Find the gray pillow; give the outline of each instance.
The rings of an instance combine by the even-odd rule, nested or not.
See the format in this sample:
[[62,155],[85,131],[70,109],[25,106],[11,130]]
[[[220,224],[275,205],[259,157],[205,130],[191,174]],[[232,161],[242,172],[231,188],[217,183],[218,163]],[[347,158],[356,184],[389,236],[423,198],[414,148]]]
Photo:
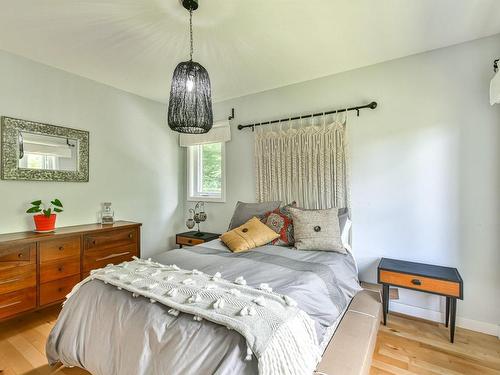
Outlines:
[[292,214],[294,229],[295,247],[300,250],[336,251],[345,255],[346,251],[342,243],[341,236],[338,213],[338,209],[334,208],[322,210],[303,210],[295,208],[288,208],[288,211]]
[[242,225],[255,216],[259,218],[266,213],[274,210],[280,207],[281,203],[280,201],[276,201],[256,203],[247,203],[238,201],[236,207],[229,225],[229,230],[231,230]]
[[344,229],[349,218],[349,217],[347,212],[340,214],[341,210],[339,208],[339,213],[338,215],[340,231],[341,235],[344,231]]

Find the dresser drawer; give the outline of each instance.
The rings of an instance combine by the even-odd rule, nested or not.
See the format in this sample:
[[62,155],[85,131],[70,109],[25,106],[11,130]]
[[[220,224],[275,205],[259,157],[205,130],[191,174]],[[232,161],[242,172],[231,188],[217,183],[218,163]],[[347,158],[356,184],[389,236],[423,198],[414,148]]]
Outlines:
[[85,251],[93,251],[116,248],[121,248],[129,246],[133,244],[137,245],[138,239],[138,232],[137,228],[131,228],[129,229],[123,229],[85,235],[84,243],[85,245]]
[[178,236],[176,238],[176,243],[182,245],[192,246],[204,243],[206,241],[199,239],[195,239],[186,237]]
[[64,278],[69,276],[78,275],[80,274],[80,255],[74,257],[61,259],[49,262],[43,263],[40,266],[40,283],[44,283],[55,280]]
[[40,304],[41,306],[64,300],[65,296],[70,293],[74,285],[76,285],[80,281],[80,277],[78,274],[77,276],[73,276],[62,279],[56,280],[46,283],[40,284]]
[[441,294],[449,296],[460,297],[460,284],[454,282],[413,275],[405,274],[384,270],[380,270],[379,281],[383,283],[425,291],[438,294]]
[[36,286],[36,246],[33,242],[32,244],[19,245],[3,246],[0,249],[0,294],[8,293],[27,288]]
[[36,287],[32,287],[5,294],[0,294],[0,319],[7,318],[16,314],[36,308]]
[[80,236],[72,236],[48,241],[44,241],[40,242],[40,260],[42,263],[54,260],[66,258],[75,256],[80,255]]
[[26,265],[14,267],[6,267],[0,268],[0,294],[12,292],[18,290],[36,286],[36,266],[34,263]]
[[85,252],[84,256],[84,260],[83,271],[88,273],[90,270],[105,267],[108,263],[117,264],[122,262],[131,260],[133,256],[138,256],[137,246],[135,244],[127,246],[120,248],[99,250],[97,251],[89,251]]
[[33,242],[29,244],[19,245],[8,245],[0,246],[0,271],[2,268],[2,266],[6,265],[17,266],[30,263],[36,263],[36,246]]

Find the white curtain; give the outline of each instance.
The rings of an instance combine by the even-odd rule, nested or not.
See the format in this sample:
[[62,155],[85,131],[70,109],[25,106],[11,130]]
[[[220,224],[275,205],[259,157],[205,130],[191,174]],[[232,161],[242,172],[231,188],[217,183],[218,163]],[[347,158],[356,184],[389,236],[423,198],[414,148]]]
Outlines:
[[258,127],[255,132],[255,162],[257,181],[256,188],[258,201],[269,201],[280,200],[286,204],[295,200],[300,207],[316,209],[321,209],[334,207],[341,208],[350,208],[349,176],[347,156],[346,127],[347,117],[334,119],[329,116],[324,117],[307,124],[298,122],[266,128]]

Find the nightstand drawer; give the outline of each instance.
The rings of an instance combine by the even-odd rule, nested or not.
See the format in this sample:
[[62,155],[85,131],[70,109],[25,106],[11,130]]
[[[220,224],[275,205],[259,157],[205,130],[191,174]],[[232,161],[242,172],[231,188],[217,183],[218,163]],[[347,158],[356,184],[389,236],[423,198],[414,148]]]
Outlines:
[[196,239],[179,236],[177,236],[176,239],[176,243],[179,244],[183,245],[192,246],[204,243],[205,241],[201,239]]
[[457,297],[460,297],[460,284],[455,282],[419,276],[388,271],[380,269],[379,280],[382,283],[430,292],[433,293]]

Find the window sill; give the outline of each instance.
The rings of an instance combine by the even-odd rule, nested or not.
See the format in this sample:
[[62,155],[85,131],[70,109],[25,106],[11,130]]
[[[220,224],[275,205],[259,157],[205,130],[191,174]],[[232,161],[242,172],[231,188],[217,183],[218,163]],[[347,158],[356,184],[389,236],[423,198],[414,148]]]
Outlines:
[[210,202],[221,203],[225,203],[226,201],[225,197],[218,198],[214,197],[200,196],[192,196],[187,198],[187,201],[194,202]]

